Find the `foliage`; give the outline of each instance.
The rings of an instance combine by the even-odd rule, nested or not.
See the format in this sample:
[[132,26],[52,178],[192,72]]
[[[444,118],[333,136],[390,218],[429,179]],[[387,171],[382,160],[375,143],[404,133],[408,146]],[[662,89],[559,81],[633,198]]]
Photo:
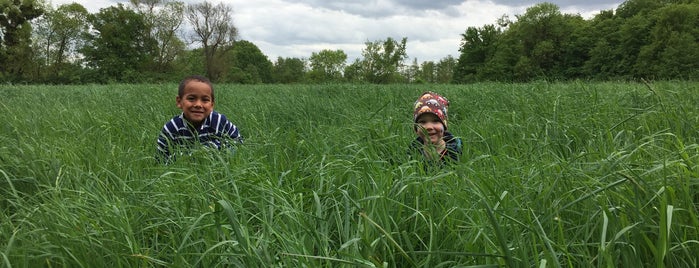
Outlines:
[[4,80],[11,81],[26,81],[28,74],[32,69],[26,60],[32,58],[32,51],[30,47],[31,41],[31,28],[30,21],[42,15],[43,11],[36,0],[27,0],[15,1],[4,0],[0,2],[0,81]]
[[133,267],[137,266],[196,267],[572,267],[696,267],[699,263],[698,180],[699,152],[697,125],[699,121],[699,84],[684,82],[646,84],[630,83],[533,83],[523,84],[487,83],[442,86],[438,90],[450,99],[450,130],[464,141],[464,156],[456,165],[427,174],[421,162],[407,160],[406,149],[412,139],[411,106],[424,85],[217,85],[217,108],[239,126],[247,141],[233,153],[196,149],[166,167],[154,163],[155,139],[163,123],[179,111],[173,105],[177,84],[130,84],[75,86],[2,86],[0,145],[0,262],[9,267]]
[[278,83],[288,84],[289,83],[296,83],[303,82],[304,75],[306,70],[305,66],[305,62],[301,59],[297,58],[286,58],[278,57],[277,61],[274,64],[272,72],[272,80]]
[[96,72],[89,82],[140,82],[148,80],[145,74],[148,70],[154,56],[148,52],[155,50],[156,42],[151,36],[144,17],[120,4],[112,7],[100,9],[99,13],[89,16],[88,21],[92,24],[93,31],[86,36],[87,42],[81,51],[84,55],[88,67]]
[[399,41],[390,37],[383,41],[379,40],[365,43],[366,47],[362,52],[363,59],[355,62],[356,65],[349,69],[357,69],[359,73],[357,78],[360,81],[380,84],[400,82],[402,80],[399,74],[399,70],[403,67],[403,61],[407,58],[406,47],[407,38],[403,38]]
[[35,52],[35,59],[39,67],[37,71],[37,79],[50,83],[79,83],[80,81],[78,70],[83,63],[79,51],[84,45],[84,38],[88,30],[88,25],[87,20],[89,13],[82,5],[76,3],[60,5],[56,10],[47,9],[44,15],[38,19],[35,23],[33,43],[33,49]]
[[193,40],[201,45],[204,53],[204,65],[206,69],[206,75],[213,81],[218,81],[226,68],[223,62],[217,60],[230,49],[238,35],[238,29],[232,24],[232,6],[222,3],[215,5],[207,1],[200,3],[189,4],[186,8],[185,15],[190,24],[192,25],[194,33]]
[[177,36],[184,22],[183,18],[185,9],[184,2],[157,0],[131,0],[132,6],[144,17],[149,36],[154,39],[157,45],[153,47],[149,54],[153,55],[152,69],[164,74],[170,73],[180,67],[174,64],[178,56],[182,56],[185,46],[184,42]]
[[228,63],[232,70],[226,73],[231,73],[231,77],[222,77],[222,80],[228,82],[248,84],[263,83],[270,83],[272,80],[272,69],[273,65],[257,46],[251,42],[245,40],[241,40],[234,43],[229,55]]
[[481,28],[469,27],[462,36],[461,53],[454,75],[454,82],[463,83],[483,81],[528,81],[541,79],[552,80],[590,79],[604,80],[625,79],[697,79],[697,54],[699,35],[697,31],[697,15],[699,11],[699,1],[680,1],[628,0],[620,5],[615,12],[611,10],[602,11],[590,20],[585,20],[578,15],[562,14],[556,5],[549,3],[541,3],[528,8],[524,14],[516,16],[516,20],[501,19],[498,24],[501,28],[489,24]]
[[314,82],[321,83],[334,81],[335,82],[341,82],[342,80],[343,72],[347,58],[347,54],[341,50],[331,50],[325,49],[318,52],[313,52],[309,58],[310,66],[310,70],[308,74],[308,82]]
[[[181,1],[159,0],[130,0],[128,6],[118,5],[103,9],[98,14],[90,14],[79,4],[62,5],[53,10],[50,2],[31,0],[0,1],[0,82],[72,84],[149,81],[153,82],[176,81],[185,75],[196,73],[210,77],[213,81],[243,83],[347,83],[475,83],[487,81],[524,82],[540,80],[554,81],[589,80],[606,81],[675,80],[699,80],[699,28],[698,24],[699,0],[626,0],[613,10],[603,10],[588,20],[577,14],[564,14],[555,4],[544,2],[528,7],[525,12],[514,17],[502,16],[493,24],[467,28],[461,36],[460,53],[455,59],[449,55],[436,62],[413,60],[407,64],[407,38],[367,41],[360,57],[349,63],[343,50],[324,49],[311,53],[310,57],[272,63],[254,43],[244,43],[235,53],[238,34],[232,5],[206,2],[187,4]],[[116,28],[123,20],[126,27]]]

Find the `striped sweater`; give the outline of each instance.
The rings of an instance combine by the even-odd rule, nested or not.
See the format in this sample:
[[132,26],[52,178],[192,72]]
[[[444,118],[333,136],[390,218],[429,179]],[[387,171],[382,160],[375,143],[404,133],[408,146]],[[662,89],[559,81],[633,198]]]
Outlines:
[[160,162],[168,162],[172,160],[175,151],[186,149],[198,143],[208,147],[219,149],[224,148],[236,143],[242,143],[243,139],[237,127],[227,119],[225,115],[213,111],[204,121],[197,130],[184,118],[183,113],[174,117],[164,125],[158,138],[157,143],[157,157]]

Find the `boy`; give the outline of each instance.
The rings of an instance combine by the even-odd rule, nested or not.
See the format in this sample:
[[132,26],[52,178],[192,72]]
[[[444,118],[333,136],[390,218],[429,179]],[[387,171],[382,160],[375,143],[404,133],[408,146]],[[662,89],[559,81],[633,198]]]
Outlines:
[[185,149],[198,143],[208,147],[219,149],[226,148],[238,143],[242,143],[243,139],[239,133],[238,128],[223,115],[213,110],[215,102],[214,88],[209,79],[203,76],[193,75],[185,78],[180,82],[176,99],[176,106],[182,110],[181,114],[174,117],[164,125],[158,138],[157,143],[158,161],[166,163],[170,162],[174,157],[175,150]]
[[417,152],[430,162],[438,162],[440,165],[446,162],[458,162],[462,152],[462,146],[461,139],[453,136],[447,129],[448,121],[447,113],[449,102],[445,97],[430,91],[426,91],[417,100],[414,105],[413,119],[415,124],[414,129],[417,136],[410,146],[411,152],[415,153]]

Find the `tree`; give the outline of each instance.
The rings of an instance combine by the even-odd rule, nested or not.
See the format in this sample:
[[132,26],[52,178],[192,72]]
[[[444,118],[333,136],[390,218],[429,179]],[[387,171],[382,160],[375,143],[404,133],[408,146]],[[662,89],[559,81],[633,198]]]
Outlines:
[[225,69],[221,66],[222,62],[217,61],[218,57],[224,54],[227,50],[232,48],[232,45],[237,37],[238,31],[232,22],[232,8],[222,3],[214,5],[207,1],[202,2],[204,3],[191,4],[187,6],[185,16],[192,26],[195,34],[193,37],[194,41],[202,45],[204,55],[206,72],[208,77],[213,81],[217,81]]
[[457,63],[456,59],[450,55],[446,56],[448,57],[443,58],[436,64],[434,74],[435,72],[435,80],[432,82],[441,83],[451,83],[453,80],[454,71],[456,67]]
[[137,82],[144,81],[147,77],[148,67],[152,61],[152,56],[149,52],[153,51],[156,42],[150,36],[144,17],[130,9],[125,8],[122,4],[101,9],[99,13],[89,16],[88,20],[91,24],[94,31],[86,37],[88,41],[82,51],[86,58],[89,67],[96,72],[95,82],[108,82],[112,80],[123,82]]
[[462,36],[462,41],[459,50],[461,52],[454,74],[458,82],[474,82],[478,80],[479,74],[487,63],[494,56],[497,42],[501,34],[501,30],[493,25],[486,25],[482,28],[468,27],[466,31]]
[[43,14],[43,10],[35,0],[13,1],[4,1],[0,2],[0,80],[19,81],[25,77],[29,71],[27,59],[32,59],[31,40],[31,20],[40,16]]
[[587,25],[588,39],[587,44],[590,48],[588,51],[588,59],[583,65],[583,70],[586,77],[602,80],[616,78],[621,76],[619,65],[621,55],[615,52],[615,48],[620,42],[619,34],[620,22],[621,19],[615,16],[613,10],[599,12]]
[[650,42],[641,48],[636,65],[638,76],[650,78],[656,77],[667,78],[695,78],[699,67],[699,30],[699,3],[691,4],[668,5],[651,13],[654,24],[651,30]]
[[[563,54],[562,44],[567,41],[571,32],[566,23],[564,18],[559,9],[555,4],[544,2],[533,6],[527,9],[525,14],[516,16],[517,20],[509,29],[514,29],[518,40],[522,42],[522,49],[518,66],[525,66],[523,64],[534,67],[536,70],[524,72],[518,72],[521,74],[525,73],[534,74],[548,78],[557,78],[563,69],[560,65]],[[527,78],[519,76],[519,80]]]
[[347,56],[343,50],[331,50],[325,49],[318,52],[313,52],[310,58],[309,58],[311,70],[308,74],[310,81],[317,82],[341,81],[343,76],[343,71],[345,67]]
[[365,42],[366,47],[362,52],[363,59],[360,63],[361,73],[363,77],[363,81],[380,84],[397,82],[401,80],[399,71],[403,65],[403,61],[407,59],[406,48],[407,38],[404,37],[400,42],[389,37],[383,42],[379,41],[369,42]]
[[420,66],[417,61],[417,58],[414,58],[411,64],[403,68],[402,73],[404,81],[408,82],[409,83],[422,83],[426,81],[419,79]]
[[437,68],[435,63],[432,61],[424,61],[420,66],[417,76],[417,81],[429,83],[435,83],[436,81]]
[[177,35],[180,28],[183,23],[183,16],[185,8],[184,2],[163,0],[130,0],[131,4],[135,7],[138,12],[144,16],[148,29],[149,36],[154,39],[157,44],[150,53],[154,57],[153,62],[154,65],[152,69],[160,71],[164,73],[168,73],[175,69],[174,62],[177,56],[182,54],[185,48],[185,44]]
[[88,25],[87,18],[89,14],[87,10],[81,5],[76,3],[60,5],[56,10],[47,10],[45,14],[35,23],[34,40],[34,50],[37,56],[43,63],[38,66],[44,66],[48,67],[48,73],[44,74],[40,69],[38,72],[40,76],[47,76],[49,82],[56,83],[62,83],[77,82],[79,79],[79,72],[82,56],[78,51],[84,44],[84,37],[88,29]]
[[235,43],[227,58],[226,66],[231,66],[229,72],[222,77],[222,81],[248,84],[263,83],[272,83],[272,67],[273,65],[257,46],[251,42],[245,40],[235,41]]
[[302,82],[305,74],[305,63],[302,59],[296,58],[286,58],[278,57],[277,61],[274,64],[272,74],[272,78],[273,82],[286,84],[291,83],[295,83]]

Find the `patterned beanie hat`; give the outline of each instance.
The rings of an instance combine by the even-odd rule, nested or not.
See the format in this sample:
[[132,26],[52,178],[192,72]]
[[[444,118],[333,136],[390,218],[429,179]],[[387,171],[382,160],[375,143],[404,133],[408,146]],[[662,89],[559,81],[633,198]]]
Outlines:
[[425,113],[431,113],[436,115],[440,120],[444,126],[445,131],[447,128],[447,113],[449,102],[446,98],[436,93],[430,91],[426,91],[418,98],[414,105],[414,115],[413,122],[416,123],[419,116]]

